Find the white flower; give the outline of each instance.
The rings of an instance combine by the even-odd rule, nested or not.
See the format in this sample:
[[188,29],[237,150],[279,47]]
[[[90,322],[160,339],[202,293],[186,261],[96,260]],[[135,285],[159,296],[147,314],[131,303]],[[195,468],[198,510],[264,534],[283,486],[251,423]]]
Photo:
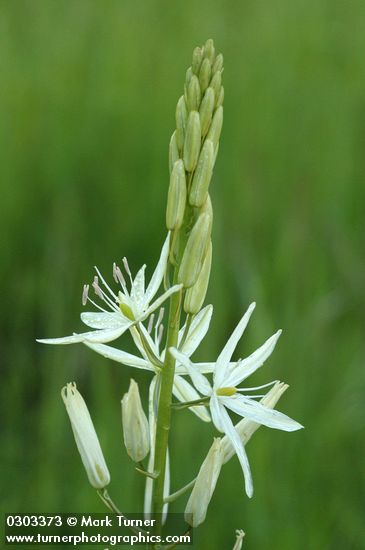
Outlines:
[[[132,335],[136,345],[142,356],[143,357],[136,356],[108,345],[85,342],[88,347],[107,358],[131,367],[148,370],[158,374],[159,370],[153,362],[151,361],[146,352],[140,337],[137,331],[132,330]],[[182,342],[185,332],[186,324],[180,329],[178,337],[178,344],[186,357],[190,357],[195,351],[203,339],[208,330],[213,310],[212,306],[208,305],[199,312],[194,318],[189,328],[184,342]],[[189,374],[186,368],[178,361],[176,366],[173,389],[174,396],[181,402],[194,401],[199,399],[200,395],[196,390],[183,376]],[[159,362],[163,363],[165,356],[165,349],[160,352],[160,346],[163,326],[162,319],[163,311],[161,310],[154,328],[154,339],[151,335],[152,329],[152,322],[148,331],[141,323],[139,328],[145,341]],[[205,406],[195,406],[190,409],[200,418],[205,421],[210,421],[210,417]],[[207,373],[212,372],[215,365],[214,363],[197,363],[196,366],[202,372]]]
[[128,454],[136,463],[141,462],[147,455],[150,449],[150,437],[148,421],[143,409],[140,397],[138,384],[131,378],[129,390],[123,397],[121,402],[123,434],[125,446]]
[[239,434],[235,428],[226,409],[228,409],[241,416],[266,426],[287,431],[293,431],[302,427],[301,425],[287,416],[275,410],[270,409],[255,401],[256,396],[240,395],[244,391],[250,391],[266,387],[273,383],[253,388],[236,388],[239,384],[258,369],[272,352],[281,333],[280,330],[270,338],[259,348],[247,358],[234,363],[230,362],[233,353],[247,325],[256,304],[252,303],[242,318],[223,349],[216,362],[213,377],[213,386],[185,354],[173,348],[171,350],[176,359],[186,367],[195,386],[202,395],[208,397],[213,423],[219,431],[225,433],[234,448],[240,462],[245,478],[245,487],[247,495],[251,497],[253,493],[253,487],[250,469],[245,449]]
[[192,491],[185,509],[185,520],[194,528],[204,522],[209,504],[215,488],[223,462],[222,438],[216,438],[213,443],[200,469]]
[[97,489],[105,488],[110,483],[110,476],[100,445],[92,420],[84,400],[78,391],[74,383],[70,383],[62,389],[61,394],[63,400],[69,417],[77,446],[91,485]]
[[[110,287],[97,269],[97,274],[92,285],[96,294],[104,303],[107,308],[102,307],[88,297],[89,284],[84,286],[83,299],[83,305],[90,301],[100,312],[85,312],[81,314],[81,320],[88,326],[96,330],[61,338],[45,339],[39,339],[38,342],[50,344],[70,344],[84,342],[104,343],[115,340],[133,325],[146,319],[172,294],[180,289],[182,285],[175,285],[170,288],[154,301],[152,301],[162,282],[165,273],[169,251],[170,234],[168,234],[162,249],[158,263],[147,288],[145,288],[145,265],[140,269],[133,280],[126,258],[123,259],[124,266],[130,281],[131,288],[129,292],[125,280],[119,267],[114,264],[113,269],[113,275],[116,282],[120,284],[121,290],[116,294]],[[99,286],[99,277],[101,282]]]

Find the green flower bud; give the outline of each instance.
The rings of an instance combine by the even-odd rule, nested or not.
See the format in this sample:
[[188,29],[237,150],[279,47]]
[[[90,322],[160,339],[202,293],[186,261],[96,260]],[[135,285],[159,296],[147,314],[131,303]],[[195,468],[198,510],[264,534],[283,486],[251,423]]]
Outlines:
[[217,108],[222,105],[223,105],[224,97],[224,88],[222,85],[220,91],[218,98],[217,96],[217,99],[215,107]]
[[191,172],[195,169],[198,159],[200,150],[201,140],[201,129],[199,113],[195,111],[191,111],[189,115],[186,129],[184,146],[183,157],[185,167],[186,171]]
[[169,168],[170,174],[171,174],[173,167],[175,163],[179,158],[179,151],[177,145],[176,136],[176,132],[175,130],[171,137],[169,145]]
[[207,137],[207,139],[210,139],[213,143],[215,147],[216,147],[219,141],[220,135],[222,129],[223,121],[223,107],[221,106],[219,107],[218,107],[213,117],[212,123],[209,130]]
[[211,240],[203,263],[202,269],[195,284],[187,290],[185,297],[184,304],[184,309],[186,313],[195,314],[199,312],[204,302],[208,286],[210,274],[212,257],[212,245]]
[[214,90],[209,86],[206,91],[202,100],[199,112],[200,116],[201,128],[202,137],[205,137],[211,123],[214,108],[215,100],[215,95]]
[[189,67],[186,72],[185,82],[186,86],[188,86],[190,82],[191,78],[193,74],[192,67]]
[[183,221],[186,202],[186,185],[185,170],[183,162],[180,158],[174,165],[171,173],[166,212],[166,225],[169,230],[177,229],[181,227]]
[[187,88],[187,105],[189,111],[196,111],[199,109],[201,98],[201,94],[199,82],[197,75],[193,75],[191,79]]
[[185,248],[178,275],[179,283],[183,284],[185,288],[188,288],[195,284],[201,272],[207,249],[210,241],[211,223],[211,217],[206,213],[200,214],[196,222],[191,231]]
[[217,98],[219,97],[222,81],[221,71],[217,71],[213,76],[210,83],[210,87],[212,87],[215,93],[215,97]]
[[208,39],[205,44],[204,49],[204,57],[208,59],[211,63],[212,64],[214,63],[215,53],[214,43],[212,39]]
[[213,219],[213,211],[211,199],[209,193],[207,197],[207,198],[200,210],[200,214],[204,214],[205,212],[209,216],[211,221],[211,225],[212,225]]
[[214,164],[214,146],[211,140],[207,139],[205,142],[201,151],[193,179],[189,194],[189,203],[194,206],[201,207],[207,199],[209,185],[212,176]]
[[223,56],[220,52],[220,54],[218,54],[215,60],[213,67],[213,73],[218,72],[216,71],[221,71],[223,67],[223,63],[224,59],[223,60]]
[[182,151],[184,143],[185,135],[185,131],[187,120],[187,111],[184,96],[181,96],[178,101],[176,109],[176,140],[179,151]]
[[211,64],[209,60],[205,58],[202,63],[199,73],[199,81],[202,94],[205,91],[209,84],[211,76]]
[[203,55],[202,49],[200,47],[196,47],[193,52],[192,63],[192,72],[197,75],[198,75],[201,64],[202,63]]
[[140,462],[148,455],[150,448],[150,438],[148,421],[142,407],[138,386],[138,384],[131,378],[129,390],[124,396],[121,402],[123,430],[124,442],[128,455],[136,462]]

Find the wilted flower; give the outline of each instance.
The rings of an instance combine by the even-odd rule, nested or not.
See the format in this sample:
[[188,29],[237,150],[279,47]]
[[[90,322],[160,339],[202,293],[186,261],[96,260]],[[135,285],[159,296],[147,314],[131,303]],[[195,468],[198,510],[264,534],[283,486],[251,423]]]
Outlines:
[[[170,234],[168,234],[162,249],[160,258],[149,284],[145,290],[145,271],[146,265],[142,266],[133,280],[126,258],[123,259],[124,266],[130,281],[131,290],[128,291],[126,282],[120,268],[114,263],[113,270],[114,280],[122,286],[116,295],[96,268],[97,274],[92,285],[96,294],[104,303],[108,309],[105,309],[88,297],[89,285],[85,285],[82,300],[84,306],[89,300],[100,312],[81,312],[81,320],[88,326],[96,330],[61,338],[39,339],[38,342],[50,344],[70,344],[84,342],[106,343],[115,340],[133,325],[146,319],[172,294],[180,289],[182,285],[174,285],[153,302],[152,301],[160,286],[165,273],[169,251]],[[99,278],[101,282],[99,286]]]
[[204,522],[209,504],[215,488],[220,472],[223,461],[223,455],[222,442],[221,438],[216,438],[213,443],[200,469],[192,491],[185,509],[185,519],[192,527],[196,527]]
[[246,453],[241,439],[232,422],[226,408],[241,416],[266,426],[287,431],[293,431],[302,428],[300,424],[280,412],[270,409],[255,401],[256,396],[241,395],[241,392],[254,390],[269,386],[276,382],[253,388],[236,388],[239,384],[260,367],[272,352],[281,333],[280,330],[270,338],[259,348],[247,358],[231,364],[231,357],[247,325],[256,304],[252,303],[242,318],[216,361],[213,377],[213,386],[187,356],[174,348],[170,350],[178,361],[186,367],[197,390],[204,396],[209,397],[210,407],[213,423],[219,431],[225,433],[233,446],[240,462],[244,474],[246,493],[250,498],[253,493],[253,487],[251,473]]
[[124,396],[121,402],[122,414],[123,433],[125,446],[128,454],[135,462],[141,462],[147,455],[150,449],[150,440],[148,420],[143,410],[139,392],[138,384],[131,378],[129,390]]
[[105,488],[110,483],[110,476],[100,445],[92,420],[84,400],[78,391],[75,383],[69,383],[62,389],[61,394],[63,400],[70,419],[72,428],[77,446],[91,485],[97,489]]
[[243,530],[236,530],[236,540],[233,550],[241,550],[243,542],[243,537],[244,539],[245,534]]

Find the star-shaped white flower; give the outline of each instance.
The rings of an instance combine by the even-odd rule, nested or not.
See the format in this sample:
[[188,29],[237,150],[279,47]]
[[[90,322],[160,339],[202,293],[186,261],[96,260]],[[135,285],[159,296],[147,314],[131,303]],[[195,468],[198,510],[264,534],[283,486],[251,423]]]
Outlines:
[[213,386],[208,380],[190,360],[191,359],[173,347],[171,351],[177,360],[185,366],[197,390],[204,396],[209,397],[209,402],[213,423],[219,431],[224,433],[231,442],[240,462],[244,474],[246,494],[251,497],[253,493],[252,478],[248,460],[243,443],[226,409],[228,409],[241,416],[266,426],[286,431],[293,431],[302,428],[300,424],[282,413],[264,406],[254,400],[257,396],[253,395],[249,396],[240,394],[244,391],[250,391],[267,387],[273,383],[253,388],[236,388],[239,384],[258,369],[270,355],[274,349],[281,332],[277,332],[272,336],[259,348],[247,358],[231,363],[231,357],[248,323],[250,317],[255,307],[255,302],[249,307],[234,331],[217,359],[213,376]]
[[[116,293],[112,290],[96,267],[97,274],[92,285],[96,294],[104,303],[105,307],[101,306],[88,297],[89,284],[84,286],[83,299],[84,306],[89,300],[100,312],[81,312],[81,320],[89,327],[95,330],[66,337],[36,340],[40,342],[50,344],[70,344],[84,342],[104,343],[115,340],[136,323],[140,322],[146,319],[172,294],[180,290],[181,285],[175,285],[170,288],[154,301],[153,300],[163,280],[167,264],[169,251],[170,234],[169,233],[162,248],[158,264],[146,289],[145,286],[145,271],[146,265],[142,266],[133,280],[126,258],[123,259],[125,269],[130,279],[130,292],[127,288],[126,282],[120,269],[115,263],[113,267],[113,275],[116,282],[120,284],[121,289]],[[102,284],[99,285],[99,278]]]
[[[107,358],[131,367],[152,371],[158,375],[159,369],[151,360],[146,351],[140,336],[136,330],[132,330],[131,333],[135,343],[142,357],[137,356],[104,344],[84,342],[88,347]],[[213,311],[213,306],[209,305],[204,308],[195,316],[188,329],[186,337],[183,342],[184,335],[186,331],[186,324],[180,329],[178,337],[178,345],[185,357],[190,357],[195,351],[202,341],[208,330]],[[196,389],[182,376],[189,374],[185,367],[178,361],[176,366],[173,389],[174,396],[182,403],[198,400],[200,396]],[[151,337],[153,320],[151,316],[149,330],[148,330],[141,324],[138,326],[143,338],[154,355],[161,364],[164,362],[166,350],[160,350],[161,341],[163,330],[162,319],[164,310],[160,310],[160,314],[155,325],[154,332],[154,338]],[[205,406],[195,406],[190,408],[198,417],[205,421],[210,421],[210,416]],[[215,365],[214,363],[197,363],[196,366],[201,372],[207,373],[212,372]]]

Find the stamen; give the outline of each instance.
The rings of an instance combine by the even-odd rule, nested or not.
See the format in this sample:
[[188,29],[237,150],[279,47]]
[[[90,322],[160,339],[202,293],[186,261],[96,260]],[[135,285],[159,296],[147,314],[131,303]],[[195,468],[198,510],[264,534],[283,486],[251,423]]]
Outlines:
[[165,308],[164,310],[163,306],[162,308],[160,308],[159,314],[155,327],[156,331],[157,330],[163,319],[164,315]]
[[115,282],[120,284],[123,287],[127,286],[126,285],[126,283],[119,266],[118,267],[114,261],[113,266],[113,275]]
[[116,300],[117,298],[116,294],[115,294],[106,282],[102,275],[101,274],[99,270],[95,265],[94,267],[95,269],[102,282],[113,298]]
[[164,326],[162,324],[159,326],[157,339],[158,345],[160,345],[162,340],[164,330]]
[[238,388],[237,391],[239,392],[248,391],[252,391],[269,387],[277,383],[278,381],[279,380],[275,380],[271,382],[266,384],[254,387],[248,388]]
[[99,285],[98,277],[96,276],[95,276],[92,284],[95,294],[99,297],[104,300],[103,293]]
[[132,282],[133,282],[131,273],[128,262],[126,257],[122,257],[124,258],[122,259],[125,270],[129,277],[131,281]]
[[150,316],[148,324],[148,328],[147,329],[149,334],[151,334],[153,327],[154,320],[155,316],[154,313]]
[[82,299],[82,304],[84,307],[87,303],[88,299],[89,285],[85,284],[83,288]]

